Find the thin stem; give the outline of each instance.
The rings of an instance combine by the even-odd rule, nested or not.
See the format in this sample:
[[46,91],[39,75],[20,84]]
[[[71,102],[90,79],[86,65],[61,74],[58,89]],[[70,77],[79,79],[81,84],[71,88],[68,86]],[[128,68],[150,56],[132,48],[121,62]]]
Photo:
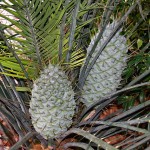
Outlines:
[[150,140],[150,136],[146,137],[142,140],[138,142],[134,143],[135,144],[123,150],[132,150],[138,147],[139,146],[140,146],[145,143],[149,141]]
[[68,143],[64,145],[64,148],[67,149],[70,147],[79,147],[85,150],[95,150],[90,146],[88,145],[90,144],[86,144],[81,142],[70,142],[72,143]]
[[[130,115],[131,114],[132,114],[139,111],[144,108],[148,107],[150,105],[150,101],[147,101],[143,103],[137,106],[136,106],[133,108],[127,111],[126,111],[123,113],[109,120],[110,121],[112,122],[117,121]],[[106,126],[100,126],[102,127],[97,127],[91,132],[96,132],[101,130],[107,128]]]
[[16,107],[12,101],[11,103],[11,100],[0,96],[0,100],[4,105],[5,107],[9,109],[14,116],[21,122],[24,127],[24,129],[28,130],[26,131],[31,131],[31,128],[32,124],[30,119],[28,115],[27,117],[27,114],[24,114],[17,106]]
[[11,45],[10,45],[8,41],[4,35],[2,30],[1,29],[1,24],[0,27],[0,37],[1,37],[8,48],[8,49],[13,55],[18,62],[18,63],[20,66],[26,78],[29,79],[28,73],[27,73],[25,68],[17,54],[15,52]]
[[80,0],[77,0],[76,3],[74,10],[74,12],[72,18],[72,22],[70,31],[69,42],[69,47],[66,58],[66,59],[67,64],[70,60],[72,49],[74,37],[76,25],[77,19],[77,15],[79,10]]
[[116,148],[110,145],[102,140],[91,134],[86,131],[76,128],[74,128],[66,132],[63,136],[65,137],[70,134],[74,133],[82,136],[85,138],[86,138],[91,142],[93,142],[99,146],[97,147],[100,147],[104,149],[111,150],[118,150]]
[[149,134],[145,134],[136,138],[132,139],[133,140],[128,140],[128,141],[117,144],[116,147],[120,147],[124,145],[126,145],[133,142],[134,143],[148,136],[150,136],[150,132]]
[[[100,124],[109,126],[110,128],[111,126],[123,128],[138,132],[145,133],[146,134],[147,133],[148,135],[149,131],[148,130],[136,127],[129,125],[127,124],[130,124],[125,121],[123,122],[114,122],[110,121],[106,120],[108,121],[92,121],[88,124],[93,125],[100,125]],[[136,119],[136,123],[134,120],[134,124],[137,123],[139,124],[141,122],[137,122],[140,120]],[[148,120],[144,120],[144,122],[148,122],[150,120],[146,119]]]
[[23,138],[10,148],[10,150],[15,150],[20,149],[18,148],[22,145],[32,137],[36,135],[38,133],[34,132],[30,132],[26,134]]
[[146,71],[132,81],[126,86],[125,85],[125,89],[127,87],[129,87],[133,85],[141,80],[150,74],[150,69]]
[[[6,76],[2,74],[1,77],[3,82],[1,82],[5,85],[4,86],[8,93],[6,96],[6,98],[10,98],[8,97],[10,96],[12,100],[13,101],[15,102],[16,100],[15,96],[13,92],[9,87],[10,87],[9,83],[7,79],[7,76]],[[0,71],[3,72],[1,68],[1,63],[0,66]],[[19,107],[19,103],[17,103],[18,108]]]
[[[20,106],[23,112],[27,114],[28,114],[28,112],[23,100],[22,99],[16,90],[14,84],[9,76],[6,76],[4,75],[6,79],[10,86],[10,87],[12,90],[16,98],[20,104]],[[2,72],[4,72],[3,68],[0,64],[0,70],[1,68]]]
[[143,86],[150,85],[150,82],[146,82],[144,83],[138,84],[134,86],[124,88],[109,95],[101,99],[94,103],[89,107],[82,113],[80,118],[79,119],[80,122],[82,118],[89,112],[91,112],[89,111],[93,109],[91,108],[95,108],[94,107],[99,105],[99,104],[103,105],[103,102],[107,103],[107,100],[109,104],[111,102],[118,97],[116,96],[126,91],[131,90],[135,88],[142,87]]
[[[125,121],[120,121],[116,123],[127,124],[134,125],[135,124],[139,124],[147,122],[149,122],[150,118],[146,116],[145,118],[139,118],[131,120]],[[94,124],[95,125],[104,124],[104,121],[100,122],[102,121],[89,121],[89,120],[85,122],[81,122],[78,126],[79,128],[79,126],[90,125]]]
[[23,133],[20,128],[19,128],[17,123],[13,117],[6,109],[6,108],[3,107],[1,103],[0,106],[1,113],[9,120],[9,121],[12,125],[13,127],[19,135],[21,137],[25,136],[23,134]]
[[[115,92],[115,93],[109,95],[109,97],[115,96],[126,91],[131,90],[135,88],[141,87],[144,86],[150,85],[150,82],[147,82],[143,83],[132,86],[130,86],[134,84],[132,84],[129,86],[127,86],[124,88]],[[135,81],[135,83],[136,83],[136,82]]]
[[[66,17],[67,17],[66,13],[65,13],[62,19],[62,21],[60,29],[60,34],[59,47],[59,53],[58,51],[59,61],[63,60],[62,59],[62,55],[63,43],[63,38],[65,33],[64,32],[65,25]],[[67,5],[69,2],[69,0],[66,0],[64,6],[68,6]]]
[[24,3],[26,11],[26,16],[30,26],[31,35],[33,39],[35,49],[38,60],[38,62],[40,66],[41,69],[42,67],[42,62],[40,54],[40,51],[36,37],[36,35],[33,25],[29,10],[29,8],[27,0],[24,0]]

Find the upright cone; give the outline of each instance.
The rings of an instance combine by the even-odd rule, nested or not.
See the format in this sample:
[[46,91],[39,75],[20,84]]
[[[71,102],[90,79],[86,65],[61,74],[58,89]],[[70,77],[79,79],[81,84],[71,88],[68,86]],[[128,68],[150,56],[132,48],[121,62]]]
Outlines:
[[[115,91],[118,87],[120,83],[121,79],[121,75],[123,71],[126,66],[127,56],[127,51],[126,38],[122,35],[120,35],[121,30],[119,30],[116,34],[111,40],[102,52],[90,72],[85,82],[85,84],[83,88],[82,97],[83,97],[82,101],[86,106],[90,106],[93,103],[97,101],[101,98]],[[118,22],[113,22],[113,23],[107,26],[103,34],[102,38],[99,42],[92,57],[92,59],[94,58],[97,53],[100,49],[102,45],[110,35],[110,34],[115,27],[117,23]],[[97,37],[99,33],[98,33],[91,39],[91,43],[87,49],[87,57],[91,50]]]
[[30,104],[30,108],[29,111],[31,115],[33,125],[36,131],[42,135],[45,139],[59,137],[62,133],[66,131],[68,127],[72,124],[72,120],[74,113],[75,106],[74,93],[71,86],[71,82],[69,81],[68,81],[67,77],[64,72],[62,72],[60,68],[58,66],[54,66],[50,64],[41,74],[39,78],[35,81],[32,92],[32,96]]

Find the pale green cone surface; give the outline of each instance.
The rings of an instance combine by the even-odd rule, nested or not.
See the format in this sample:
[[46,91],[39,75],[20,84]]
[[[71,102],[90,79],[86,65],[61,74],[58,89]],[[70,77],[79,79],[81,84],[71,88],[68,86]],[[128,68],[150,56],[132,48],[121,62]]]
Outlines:
[[71,126],[74,113],[75,106],[74,93],[71,86],[71,82],[70,82],[65,74],[58,66],[54,66],[50,64],[41,74],[40,76],[35,82],[33,86],[31,102],[30,103],[30,109],[29,111],[31,115],[33,125],[36,131],[42,135],[45,139],[58,137],[64,132],[68,129],[67,128]]
[[[93,103],[97,101],[101,98],[106,96],[106,95],[116,91],[116,90],[120,84],[121,79],[121,75],[123,71],[126,66],[127,56],[127,51],[126,38],[122,35],[120,35],[121,30],[119,30],[116,34],[111,40],[106,47],[102,52],[98,59],[91,70],[85,82],[82,93],[82,101],[86,106],[90,106]],[[92,60],[96,54],[97,53],[104,42],[110,35],[116,24],[116,22],[113,22],[113,23],[107,26],[105,31],[104,31],[102,39],[99,42],[92,57]],[[91,43],[87,49],[87,55],[89,54],[99,33],[98,33],[91,39]]]

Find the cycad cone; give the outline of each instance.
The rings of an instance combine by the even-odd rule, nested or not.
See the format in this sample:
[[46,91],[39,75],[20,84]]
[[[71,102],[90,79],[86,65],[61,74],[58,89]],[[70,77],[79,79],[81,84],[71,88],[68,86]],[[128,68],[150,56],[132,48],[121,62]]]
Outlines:
[[[126,39],[124,36],[120,35],[121,30],[119,30],[116,34],[111,40],[102,52],[98,59],[91,70],[85,82],[85,84],[83,88],[83,98],[82,100],[85,105],[88,106],[97,101],[101,98],[115,91],[118,86],[119,86],[121,79],[121,75],[123,71],[126,66],[127,54],[127,50]],[[96,54],[100,49],[102,45],[110,35],[110,34],[115,27],[117,23],[113,21],[113,23],[108,25],[105,30],[102,38],[99,42],[93,54],[92,59],[93,59]],[[87,49],[87,55],[89,54],[99,33],[97,33],[92,39],[90,44],[88,48]]]
[[71,82],[69,81],[68,81],[67,77],[64,72],[62,72],[58,66],[54,66],[50,64],[41,74],[39,78],[35,81],[33,86],[31,102],[30,103],[30,107],[29,111],[31,115],[33,125],[36,131],[42,135],[45,139],[59,137],[62,133],[66,131],[68,127],[72,124],[72,120],[74,113],[75,106],[74,93],[71,86]]

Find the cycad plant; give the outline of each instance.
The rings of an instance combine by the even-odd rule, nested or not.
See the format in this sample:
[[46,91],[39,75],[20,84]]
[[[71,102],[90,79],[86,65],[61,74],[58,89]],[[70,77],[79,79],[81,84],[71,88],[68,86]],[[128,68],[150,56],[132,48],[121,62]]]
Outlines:
[[[126,43],[126,39],[125,37],[120,35],[121,30],[119,30],[102,52],[99,57],[96,61],[88,75],[84,85],[83,88],[83,102],[88,106],[89,106],[95,101],[100,100],[98,99],[106,96],[106,95],[111,93],[114,92],[119,85],[121,80],[121,76],[124,69],[126,67],[127,55],[128,48]],[[114,22],[107,26],[103,34],[103,38],[99,41],[94,53],[93,52],[92,58],[94,58],[107,38],[108,37],[109,37],[112,30],[117,26],[117,22],[114,21]],[[87,49],[87,58],[91,51],[95,41],[99,33],[97,33],[97,35],[92,39],[90,44],[88,48]]]
[[[59,145],[61,149],[71,147],[86,149],[127,149],[148,147],[148,142],[150,138],[150,134],[148,129],[149,113],[147,108],[150,104],[148,100],[149,70],[149,57],[147,39],[148,28],[146,25],[149,12],[147,7],[142,11],[143,5],[147,4],[147,1],[120,1],[110,0],[106,1],[78,0],[59,0],[1,0],[0,7],[1,12],[0,19],[7,21],[7,23],[1,22],[0,27],[0,46],[1,50],[0,54],[1,88],[0,104],[2,120],[8,120],[15,132],[19,137],[20,141],[11,147],[11,149],[18,149],[22,144],[22,148],[28,147],[36,142],[32,139],[36,139],[46,146],[52,143],[51,139],[67,139],[66,135],[75,134],[80,135],[73,138],[76,142],[68,143],[66,145],[56,144],[57,142],[53,141],[54,147]],[[117,105],[118,110],[107,115],[105,109],[110,109],[110,105]],[[124,138],[116,143],[112,142],[110,137],[123,136]],[[141,26],[142,23],[145,28],[144,33],[135,33]],[[138,18],[142,17],[139,24],[131,17],[134,15]],[[141,80],[146,81],[137,85],[132,86]],[[131,74],[131,69],[137,71]],[[143,99],[138,93],[143,93]],[[126,111],[124,108],[131,109]],[[140,99],[140,105],[137,99]],[[95,112],[90,116],[91,112]],[[86,110],[82,111],[83,107]],[[138,59],[140,54],[140,60]]]

